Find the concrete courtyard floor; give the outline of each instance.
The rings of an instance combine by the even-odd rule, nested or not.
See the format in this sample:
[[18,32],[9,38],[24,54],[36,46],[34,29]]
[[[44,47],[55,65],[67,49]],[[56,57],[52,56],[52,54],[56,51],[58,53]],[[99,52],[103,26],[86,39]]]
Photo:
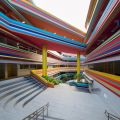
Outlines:
[[4,102],[3,100],[0,104],[0,120],[21,120],[25,117],[41,107],[42,106],[46,104],[48,102],[50,103],[49,112],[49,116],[44,119],[47,120],[107,120],[106,116],[104,114],[105,109],[109,109],[107,107],[101,99],[95,94],[84,92],[82,90],[82,92],[75,88],[75,87],[67,85],[68,84],[61,84],[57,86],[54,87],[56,88],[49,88],[47,89],[36,97],[29,103],[24,107],[22,107],[23,103],[22,102],[15,106],[14,105],[14,101],[12,101],[4,108],[3,106]]

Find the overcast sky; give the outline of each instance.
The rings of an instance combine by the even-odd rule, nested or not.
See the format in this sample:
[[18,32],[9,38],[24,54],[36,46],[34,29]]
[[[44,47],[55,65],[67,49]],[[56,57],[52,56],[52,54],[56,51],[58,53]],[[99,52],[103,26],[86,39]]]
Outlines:
[[50,13],[68,23],[85,32],[86,32],[85,25],[85,23],[86,19],[89,6],[90,2],[90,0],[33,0],[34,4],[44,10]]

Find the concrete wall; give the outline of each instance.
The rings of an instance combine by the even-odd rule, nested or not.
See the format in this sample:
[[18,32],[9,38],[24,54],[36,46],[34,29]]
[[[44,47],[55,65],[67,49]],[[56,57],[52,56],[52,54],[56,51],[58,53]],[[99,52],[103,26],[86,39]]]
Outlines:
[[[5,64],[7,63],[3,64],[0,63],[0,80],[10,79],[10,78],[23,76],[30,75],[30,71],[34,69],[36,69],[36,68],[30,68],[30,66],[29,64],[29,68],[25,69],[20,69],[20,64]],[[40,70],[41,66],[40,67],[40,68],[37,66],[37,70],[39,68]]]
[[37,65],[37,68],[30,68],[30,64],[29,66],[28,64],[29,67],[26,69],[20,69],[20,65],[18,63],[17,65],[17,76],[21,76],[30,75],[31,70],[37,69],[41,69],[42,67],[42,65],[38,67]]
[[17,76],[20,76],[29,75],[31,70],[29,69],[18,69],[17,72]]
[[95,90],[99,90],[95,93],[98,93],[96,94],[100,96],[100,97],[106,104],[110,109],[112,111],[107,111],[110,112],[116,115],[120,116],[120,97],[119,97],[110,91],[106,88],[100,84],[98,82],[94,81],[94,88],[98,88]]
[[20,69],[20,65],[17,65],[17,74],[18,78],[20,76],[30,75],[30,71],[33,69],[30,69],[30,65],[28,69]]

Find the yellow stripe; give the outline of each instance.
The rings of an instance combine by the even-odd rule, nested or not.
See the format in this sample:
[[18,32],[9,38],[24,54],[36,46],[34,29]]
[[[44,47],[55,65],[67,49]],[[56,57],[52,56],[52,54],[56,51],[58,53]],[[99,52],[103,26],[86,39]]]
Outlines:
[[120,95],[120,90],[117,89],[106,83],[97,78],[92,75],[89,74],[90,76],[100,83],[114,92]]
[[43,62],[42,66],[43,72],[42,72],[45,77],[47,74],[47,47],[45,46],[43,46],[42,51],[42,62]]
[[120,76],[110,74],[106,73],[93,70],[87,69],[86,70],[94,73],[102,76],[107,78],[111,80],[112,78],[112,81],[120,83]]

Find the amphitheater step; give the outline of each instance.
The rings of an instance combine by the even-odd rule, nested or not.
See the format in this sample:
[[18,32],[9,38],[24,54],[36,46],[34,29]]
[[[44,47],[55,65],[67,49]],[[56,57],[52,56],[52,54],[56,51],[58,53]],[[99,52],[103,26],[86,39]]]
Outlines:
[[[24,77],[22,77],[9,80],[1,81],[0,84],[0,101],[2,105],[3,103],[3,107],[5,107],[12,102],[12,103],[14,102],[13,106],[15,106],[19,104],[23,106],[21,107],[24,107],[32,100],[37,96],[43,91],[46,89],[46,86],[45,86],[40,82],[35,79],[35,78],[28,76]],[[20,104],[21,103],[23,104]]]

